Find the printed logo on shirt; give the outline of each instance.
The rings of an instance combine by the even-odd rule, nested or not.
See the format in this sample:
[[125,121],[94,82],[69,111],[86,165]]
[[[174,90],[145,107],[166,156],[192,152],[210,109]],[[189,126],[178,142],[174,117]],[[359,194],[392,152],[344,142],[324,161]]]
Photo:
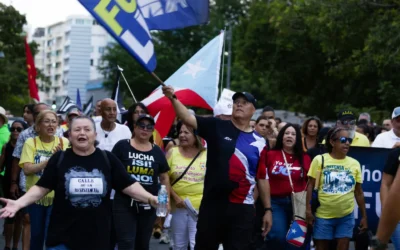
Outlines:
[[[275,161],[274,166],[271,172],[272,174],[277,175],[281,174],[285,176],[288,176],[288,172],[288,167],[289,168],[290,171],[301,171],[301,167],[293,167],[293,163],[289,163],[287,164],[288,166],[287,168],[284,163],[279,161]],[[292,172],[291,175],[293,174]]]
[[201,171],[202,169],[204,171],[206,168],[206,163],[202,162],[200,164]]
[[[42,150],[38,149],[35,154],[34,157],[34,164],[38,164],[45,161],[49,160],[52,155],[52,152],[50,151]],[[35,173],[35,175],[41,177],[43,173],[44,170]]]
[[102,198],[106,196],[107,192],[107,182],[103,174],[100,170],[96,169],[90,172],[80,167],[74,167],[69,170],[65,175],[65,180],[66,199],[69,199],[72,205],[72,206],[82,208],[97,207],[102,203]]
[[132,175],[130,176],[134,179],[144,185],[152,185],[153,183],[153,179],[154,171],[153,166],[155,161],[153,156],[151,155],[146,154],[142,153],[135,153],[129,152],[129,158],[133,160],[131,166],[127,166],[127,172]]
[[355,179],[350,170],[346,169],[342,166],[330,165],[332,166],[326,166],[323,171],[323,176],[324,180],[322,188],[322,192],[329,194],[345,194],[351,192],[355,184]]
[[228,141],[232,141],[232,139],[228,137],[223,138]]

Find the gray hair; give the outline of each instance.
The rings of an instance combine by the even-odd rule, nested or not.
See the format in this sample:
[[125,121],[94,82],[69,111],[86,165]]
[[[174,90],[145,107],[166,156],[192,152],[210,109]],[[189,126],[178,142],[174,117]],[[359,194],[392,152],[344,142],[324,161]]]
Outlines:
[[91,121],[94,131],[96,132],[96,126],[94,121],[91,117],[82,115],[83,116],[78,116],[71,120],[70,123],[70,128],[72,128],[74,122],[78,120],[82,120],[85,119]]
[[370,122],[371,122],[371,118],[370,114],[365,112],[366,113],[361,113],[359,116],[359,121],[361,116],[366,116],[367,117],[367,121]]

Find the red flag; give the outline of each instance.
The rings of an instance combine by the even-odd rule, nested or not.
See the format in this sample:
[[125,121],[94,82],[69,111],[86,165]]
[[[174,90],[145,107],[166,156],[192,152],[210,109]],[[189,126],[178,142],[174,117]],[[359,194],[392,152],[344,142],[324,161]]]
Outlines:
[[39,95],[38,92],[38,88],[36,82],[36,76],[37,74],[34,62],[34,59],[31,52],[29,45],[28,45],[26,37],[25,38],[25,42],[26,58],[27,68],[28,78],[28,82],[30,93],[30,97],[38,102],[40,101]]

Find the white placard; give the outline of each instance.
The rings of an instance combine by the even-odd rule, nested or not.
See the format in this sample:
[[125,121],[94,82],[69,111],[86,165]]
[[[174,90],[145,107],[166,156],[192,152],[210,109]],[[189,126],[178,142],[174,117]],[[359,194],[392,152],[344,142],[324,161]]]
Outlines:
[[69,193],[73,195],[102,195],[103,193],[103,179],[101,178],[71,178],[70,180],[69,189]]

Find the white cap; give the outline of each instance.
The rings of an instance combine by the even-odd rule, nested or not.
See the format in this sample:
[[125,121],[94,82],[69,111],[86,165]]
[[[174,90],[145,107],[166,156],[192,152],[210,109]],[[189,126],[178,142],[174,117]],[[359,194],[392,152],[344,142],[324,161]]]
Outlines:
[[232,115],[232,104],[228,103],[217,103],[217,104],[214,108],[214,116],[225,115]]
[[9,123],[8,122],[8,119],[6,115],[6,110],[2,107],[0,105],[0,115],[3,119],[5,124]]
[[396,107],[393,111],[392,115],[392,119],[394,119],[398,117],[399,115],[400,117],[400,107]]

